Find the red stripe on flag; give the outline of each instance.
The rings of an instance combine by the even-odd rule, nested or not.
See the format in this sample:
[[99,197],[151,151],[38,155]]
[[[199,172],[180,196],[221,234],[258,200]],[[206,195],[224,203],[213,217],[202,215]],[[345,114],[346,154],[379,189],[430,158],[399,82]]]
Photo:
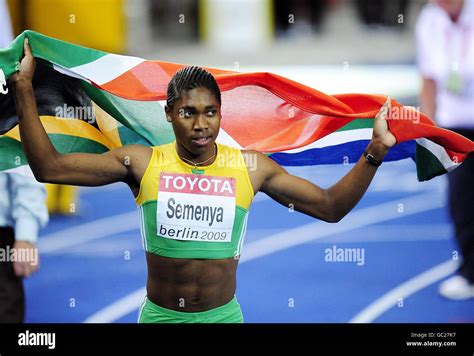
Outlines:
[[[361,94],[328,95],[281,76],[270,73],[239,73],[207,68],[214,74],[223,94],[223,113],[222,126],[242,147],[256,149],[267,152],[299,148],[325,136],[357,118],[374,118],[386,100],[386,96]],[[165,100],[168,82],[173,74],[184,65],[174,63],[155,61],[145,61],[113,80],[101,86],[102,89],[123,98],[133,100]],[[426,115],[420,114],[418,121],[400,119],[388,120],[389,128],[399,142],[425,137],[453,152],[464,153],[474,151],[474,142],[453,132],[437,127]],[[401,116],[409,114],[408,110],[392,99],[392,107],[398,109]]]

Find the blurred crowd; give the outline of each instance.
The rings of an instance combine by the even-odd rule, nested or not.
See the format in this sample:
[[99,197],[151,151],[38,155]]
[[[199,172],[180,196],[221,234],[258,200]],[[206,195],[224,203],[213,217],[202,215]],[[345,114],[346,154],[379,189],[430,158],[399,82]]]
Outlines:
[[[127,33],[127,17],[132,16],[139,7],[147,19],[140,19],[140,25],[149,29],[153,38],[162,38],[187,41],[194,40],[205,40],[204,32],[213,24],[224,18],[223,11],[241,19],[247,17],[249,24],[252,16],[262,19],[266,18],[273,38],[281,38],[315,34],[325,31],[325,22],[329,12],[338,11],[343,8],[351,8],[361,25],[373,28],[387,28],[402,30],[406,27],[405,17],[412,8],[418,10],[426,1],[390,0],[256,0],[243,2],[238,0],[226,0],[225,3],[218,0],[99,0],[83,0],[72,3],[67,3],[61,0],[6,0],[9,4],[15,35],[27,28],[67,40],[104,50],[116,52],[124,52]],[[83,36],[89,28],[91,36]],[[100,30],[102,36],[92,36]],[[65,26],[69,23],[75,26]]]
[[[406,15],[410,5],[408,0],[268,0],[268,8],[276,36],[281,37],[314,34],[324,30],[325,19],[329,11],[335,11],[344,6],[353,7],[358,15],[358,19],[362,25],[373,27],[385,27],[403,29],[406,22],[402,20]],[[213,5],[213,1],[183,0],[179,1],[167,0],[147,0],[154,35],[160,37],[174,37],[186,39],[198,38],[201,26],[200,22],[203,3],[209,3],[209,7]],[[175,20],[180,14],[188,14],[191,22],[190,26],[183,27]],[[239,1],[232,1],[236,12],[238,13]],[[421,5],[424,1],[418,1]]]

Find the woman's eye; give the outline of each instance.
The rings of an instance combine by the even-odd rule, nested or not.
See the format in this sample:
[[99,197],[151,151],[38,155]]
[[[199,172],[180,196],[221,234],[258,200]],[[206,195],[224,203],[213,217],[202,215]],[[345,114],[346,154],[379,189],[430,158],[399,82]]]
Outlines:
[[189,118],[193,116],[193,113],[190,111],[185,111],[184,113],[184,117],[187,118]]
[[209,117],[215,116],[216,112],[216,110],[212,110],[210,111],[209,111],[205,114]]

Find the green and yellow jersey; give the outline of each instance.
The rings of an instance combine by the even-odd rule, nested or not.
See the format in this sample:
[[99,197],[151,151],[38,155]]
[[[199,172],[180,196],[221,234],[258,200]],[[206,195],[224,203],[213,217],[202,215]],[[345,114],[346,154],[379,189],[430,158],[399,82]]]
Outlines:
[[249,209],[254,194],[243,155],[240,150],[217,143],[217,156],[213,163],[207,166],[196,167],[185,162],[178,156],[174,142],[169,144],[152,147],[153,153],[140,185],[140,189],[136,201],[139,213],[142,238],[145,251],[162,256],[176,258],[221,259],[235,257],[240,255],[244,239]]

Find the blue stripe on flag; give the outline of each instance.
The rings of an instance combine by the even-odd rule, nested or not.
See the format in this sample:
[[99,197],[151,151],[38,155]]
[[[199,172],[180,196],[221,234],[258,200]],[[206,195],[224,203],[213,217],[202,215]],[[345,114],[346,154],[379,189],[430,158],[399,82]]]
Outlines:
[[[337,145],[311,149],[296,153],[276,153],[269,155],[272,159],[281,165],[286,166],[303,166],[325,164],[340,164],[345,162],[352,163],[357,162],[370,141],[368,140],[359,140]],[[396,146],[390,150],[384,161],[391,161],[409,158],[415,159],[416,141],[412,141],[404,142]]]

